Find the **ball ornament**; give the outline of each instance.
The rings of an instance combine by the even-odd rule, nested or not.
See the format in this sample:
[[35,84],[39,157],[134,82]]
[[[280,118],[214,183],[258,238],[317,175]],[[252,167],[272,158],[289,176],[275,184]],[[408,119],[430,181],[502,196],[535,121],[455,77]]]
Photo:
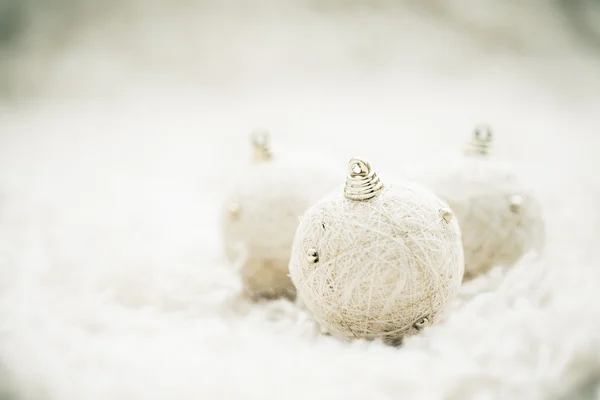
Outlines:
[[290,274],[303,304],[326,331],[340,338],[383,339],[387,341],[396,341],[409,334],[415,333],[437,321],[460,287],[464,268],[460,229],[449,206],[425,188],[407,181],[383,182],[366,161],[356,158],[349,161],[346,185],[335,190],[308,210],[303,216],[295,236],[290,264]]
[[274,156],[271,150],[269,133],[263,129],[252,132],[251,141],[253,153],[253,163],[241,177],[227,198],[221,218],[224,247],[228,260],[238,267],[245,294],[254,299],[295,298],[295,288],[289,276],[288,266],[294,234],[299,222],[299,218],[305,210],[337,184],[338,169],[309,155],[291,156],[280,159]]
[[445,163],[443,172],[427,179],[428,185],[436,194],[450,205],[461,227],[465,259],[465,279],[470,279],[487,272],[496,265],[509,266],[514,264],[524,255],[534,249],[540,250],[543,244],[544,228],[540,204],[533,193],[521,184],[517,174],[511,166],[498,161],[491,155],[493,135],[490,126],[483,125],[476,128],[463,156]]

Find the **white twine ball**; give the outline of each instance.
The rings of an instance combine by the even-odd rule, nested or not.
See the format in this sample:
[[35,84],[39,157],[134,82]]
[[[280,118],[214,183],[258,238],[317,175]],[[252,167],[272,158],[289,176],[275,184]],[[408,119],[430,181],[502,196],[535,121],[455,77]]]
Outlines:
[[422,329],[438,319],[461,285],[464,269],[460,229],[448,206],[428,190],[409,182],[382,184],[365,161],[352,159],[345,189],[340,188],[308,210],[302,218],[295,237],[290,264],[290,274],[302,301],[316,319],[328,332],[337,337],[396,340]]
[[522,186],[512,168],[491,158],[488,153],[492,138],[492,133],[488,126],[480,126],[476,130],[467,156],[457,159],[452,163],[446,163],[442,174],[429,181],[430,188],[440,197],[448,203],[455,214],[461,227],[465,258],[465,279],[470,279],[487,272],[495,266],[511,266],[532,249],[539,249],[543,246],[544,228],[540,204],[532,194]]
[[252,298],[295,298],[295,288],[289,276],[288,266],[294,234],[299,223],[299,218],[303,212],[338,183],[339,169],[331,164],[314,160],[307,156],[296,156],[283,159],[273,158],[268,151],[265,137],[259,140],[255,137],[255,163],[246,171],[228,197],[222,216],[222,229],[225,252],[230,261],[238,266],[245,293]]

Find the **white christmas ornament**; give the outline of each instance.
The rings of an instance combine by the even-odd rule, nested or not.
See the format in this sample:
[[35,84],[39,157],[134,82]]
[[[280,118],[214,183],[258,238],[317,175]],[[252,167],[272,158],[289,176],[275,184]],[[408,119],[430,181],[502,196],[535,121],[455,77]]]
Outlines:
[[288,267],[293,238],[301,216],[303,212],[338,183],[338,169],[331,165],[314,160],[308,155],[278,159],[273,156],[269,148],[269,137],[267,131],[261,130],[253,133],[252,142],[254,153],[254,164],[242,177],[228,198],[222,217],[223,236],[226,255],[231,262],[238,265],[245,292],[252,298],[295,298],[295,289],[290,279]]
[[308,210],[302,218],[295,237],[290,264],[290,274],[302,301],[325,330],[335,336],[343,338],[382,338],[387,341],[399,340],[405,335],[417,332],[438,319],[461,285],[464,270],[463,255],[459,226],[447,205],[426,189],[410,182],[382,183],[366,161],[351,159],[345,187],[337,190]]
[[483,125],[476,128],[471,142],[466,151],[466,156],[444,165],[444,174],[428,180],[430,188],[440,197],[447,202],[455,213],[462,230],[465,259],[465,280],[486,272],[496,265],[510,266],[520,259],[524,254],[533,248],[540,248],[543,241],[544,227],[539,204],[532,194],[521,185],[511,168],[490,158],[490,149],[493,137],[491,129],[487,126]]

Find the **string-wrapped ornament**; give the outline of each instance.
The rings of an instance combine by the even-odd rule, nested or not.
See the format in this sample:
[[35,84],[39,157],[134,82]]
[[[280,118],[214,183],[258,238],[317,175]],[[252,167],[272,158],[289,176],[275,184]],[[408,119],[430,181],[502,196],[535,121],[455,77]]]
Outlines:
[[436,172],[433,178],[426,178],[429,187],[440,197],[447,202],[455,213],[462,230],[465,259],[465,279],[470,279],[488,271],[496,265],[511,266],[531,249],[540,249],[543,243],[544,227],[539,203],[531,192],[521,185],[516,174],[510,166],[495,160],[490,155],[493,138],[491,127],[481,124],[475,130],[471,141],[465,150],[465,156],[445,163],[443,173]]
[[337,184],[338,169],[308,154],[294,155],[280,159],[273,156],[270,148],[268,131],[258,130],[251,135],[253,151],[253,163],[239,181],[228,197],[222,215],[222,228],[225,252],[230,262],[238,266],[245,293],[253,299],[265,298],[270,299],[285,297],[295,299],[295,288],[289,277],[288,265],[294,234],[299,222],[299,218],[305,210]]
[[307,211],[302,218],[295,237],[290,264],[290,274],[303,304],[326,331],[340,338],[382,339],[393,342],[409,334],[415,333],[437,320],[457,292],[462,282],[464,268],[460,229],[448,205],[426,189],[411,182],[383,183],[365,160],[352,159],[349,164],[349,170],[345,187],[334,191]]

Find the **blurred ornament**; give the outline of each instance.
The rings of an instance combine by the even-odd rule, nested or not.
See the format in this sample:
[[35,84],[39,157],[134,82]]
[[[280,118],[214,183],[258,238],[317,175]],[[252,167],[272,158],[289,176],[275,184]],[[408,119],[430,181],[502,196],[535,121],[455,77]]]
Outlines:
[[222,217],[223,235],[226,255],[231,262],[239,263],[241,276],[245,292],[252,298],[295,298],[295,289],[289,277],[288,265],[294,234],[299,222],[299,216],[309,207],[337,184],[338,169],[331,165],[317,160],[310,154],[295,155],[281,159],[274,157],[271,151],[269,140],[270,136],[266,130],[255,130],[251,136],[253,155],[253,163],[240,180],[228,198]]
[[543,223],[539,204],[530,192],[518,183],[517,177],[510,167],[496,161],[490,156],[493,137],[492,129],[484,124],[477,127],[463,157],[444,163],[443,173],[431,179],[425,179],[433,191],[450,205],[457,218],[462,230],[465,259],[465,280],[486,272],[496,265],[510,266],[516,262],[527,252],[533,248],[540,248],[543,238]]
[[425,189],[411,182],[383,183],[367,162],[359,159],[351,159],[345,187],[336,190],[307,211],[302,218],[295,237],[290,264],[290,275],[297,288],[299,299],[311,312],[324,331],[341,338],[381,338],[392,343],[435,322],[457,292],[461,284],[464,270],[463,253],[458,224],[447,204]]

